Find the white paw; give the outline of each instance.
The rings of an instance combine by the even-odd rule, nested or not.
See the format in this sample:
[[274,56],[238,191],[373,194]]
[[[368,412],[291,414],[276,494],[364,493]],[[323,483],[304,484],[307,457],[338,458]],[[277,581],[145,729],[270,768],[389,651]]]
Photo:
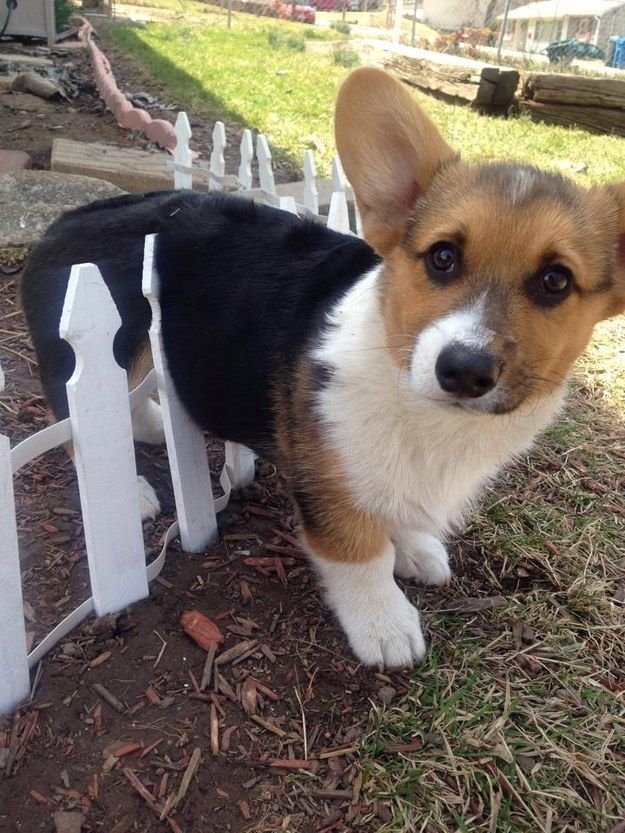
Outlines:
[[424,584],[434,586],[441,586],[449,582],[451,577],[448,554],[444,546],[436,537],[426,533],[413,531],[404,531],[395,539],[396,549],[396,555],[394,572],[404,578],[413,578]]
[[153,399],[149,397],[134,410],[132,414],[132,423],[133,437],[135,441],[142,442],[154,445],[164,444],[165,438],[161,406]]
[[410,666],[423,660],[426,652],[426,647],[421,628],[419,614],[400,589],[393,578],[394,549],[390,540],[380,556],[358,563],[329,561],[310,551],[311,557],[320,574],[326,589],[328,602],[346,633],[351,647],[360,661],[367,665],[391,668]]
[[388,594],[382,609],[373,604],[370,609],[356,605],[337,610],[338,617],[347,635],[351,648],[362,663],[369,666],[381,666],[388,669],[411,666],[422,662],[426,653],[426,646],[421,627],[419,613],[403,594],[399,587],[395,586],[395,592]]
[[160,514],[161,510],[159,501],[155,491],[148,481],[142,476],[138,476],[137,480],[138,484],[140,510],[142,520],[150,519],[154,519]]

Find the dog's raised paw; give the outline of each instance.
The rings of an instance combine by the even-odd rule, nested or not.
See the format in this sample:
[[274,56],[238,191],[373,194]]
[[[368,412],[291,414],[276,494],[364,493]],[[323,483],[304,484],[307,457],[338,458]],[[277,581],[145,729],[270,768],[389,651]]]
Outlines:
[[148,519],[154,519],[160,514],[161,510],[160,503],[155,491],[148,481],[142,476],[138,476],[137,480],[138,484],[140,509],[142,521]]
[[360,661],[367,666],[381,666],[388,669],[411,666],[422,662],[426,653],[426,646],[421,627],[419,613],[397,586],[397,593],[381,608],[368,610],[364,607],[355,607],[349,610],[344,609],[339,612],[339,618],[347,635],[352,649]]
[[426,585],[435,586],[441,586],[450,582],[451,574],[447,550],[444,546],[436,537],[426,533],[414,531],[400,533],[396,540],[395,574],[405,578],[413,578]]

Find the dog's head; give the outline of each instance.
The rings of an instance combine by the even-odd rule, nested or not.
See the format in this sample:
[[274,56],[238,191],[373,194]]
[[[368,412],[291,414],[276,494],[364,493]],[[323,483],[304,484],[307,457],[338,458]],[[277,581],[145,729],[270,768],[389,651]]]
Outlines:
[[399,365],[408,371],[412,390],[422,397],[487,413],[506,413],[559,387],[588,342],[596,322],[625,310],[625,183],[586,190],[559,176],[525,165],[502,163],[464,164],[403,85],[381,70],[363,67],[350,75],[340,90],[336,112],[336,136],[339,153],[355,194],[366,239],[385,260],[382,279],[384,316],[389,348]]

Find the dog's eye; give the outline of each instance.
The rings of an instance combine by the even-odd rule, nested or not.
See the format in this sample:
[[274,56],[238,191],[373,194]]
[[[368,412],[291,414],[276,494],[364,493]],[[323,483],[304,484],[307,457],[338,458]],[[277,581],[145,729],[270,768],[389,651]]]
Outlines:
[[573,276],[570,270],[565,266],[556,264],[543,269],[529,278],[526,287],[527,293],[537,306],[544,308],[551,308],[564,301],[569,295],[573,287]]
[[552,267],[542,274],[540,280],[542,292],[552,295],[562,295],[570,289],[572,281],[572,277],[570,271],[563,267]]
[[460,274],[461,266],[461,257],[459,249],[455,244],[443,241],[435,244],[430,248],[425,257],[426,268],[430,277],[436,280],[448,281],[455,278]]

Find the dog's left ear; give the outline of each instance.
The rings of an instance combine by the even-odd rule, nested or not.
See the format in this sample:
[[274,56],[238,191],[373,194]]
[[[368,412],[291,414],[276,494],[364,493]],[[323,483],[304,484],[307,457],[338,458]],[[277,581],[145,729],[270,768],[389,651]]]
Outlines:
[[417,198],[426,190],[437,170],[447,161],[458,156],[442,137],[436,127],[404,85],[382,70],[370,67],[364,67],[353,71],[340,88],[336,106],[335,123],[336,145],[347,176],[353,187],[363,224],[365,239],[385,257],[401,238],[407,218]]

